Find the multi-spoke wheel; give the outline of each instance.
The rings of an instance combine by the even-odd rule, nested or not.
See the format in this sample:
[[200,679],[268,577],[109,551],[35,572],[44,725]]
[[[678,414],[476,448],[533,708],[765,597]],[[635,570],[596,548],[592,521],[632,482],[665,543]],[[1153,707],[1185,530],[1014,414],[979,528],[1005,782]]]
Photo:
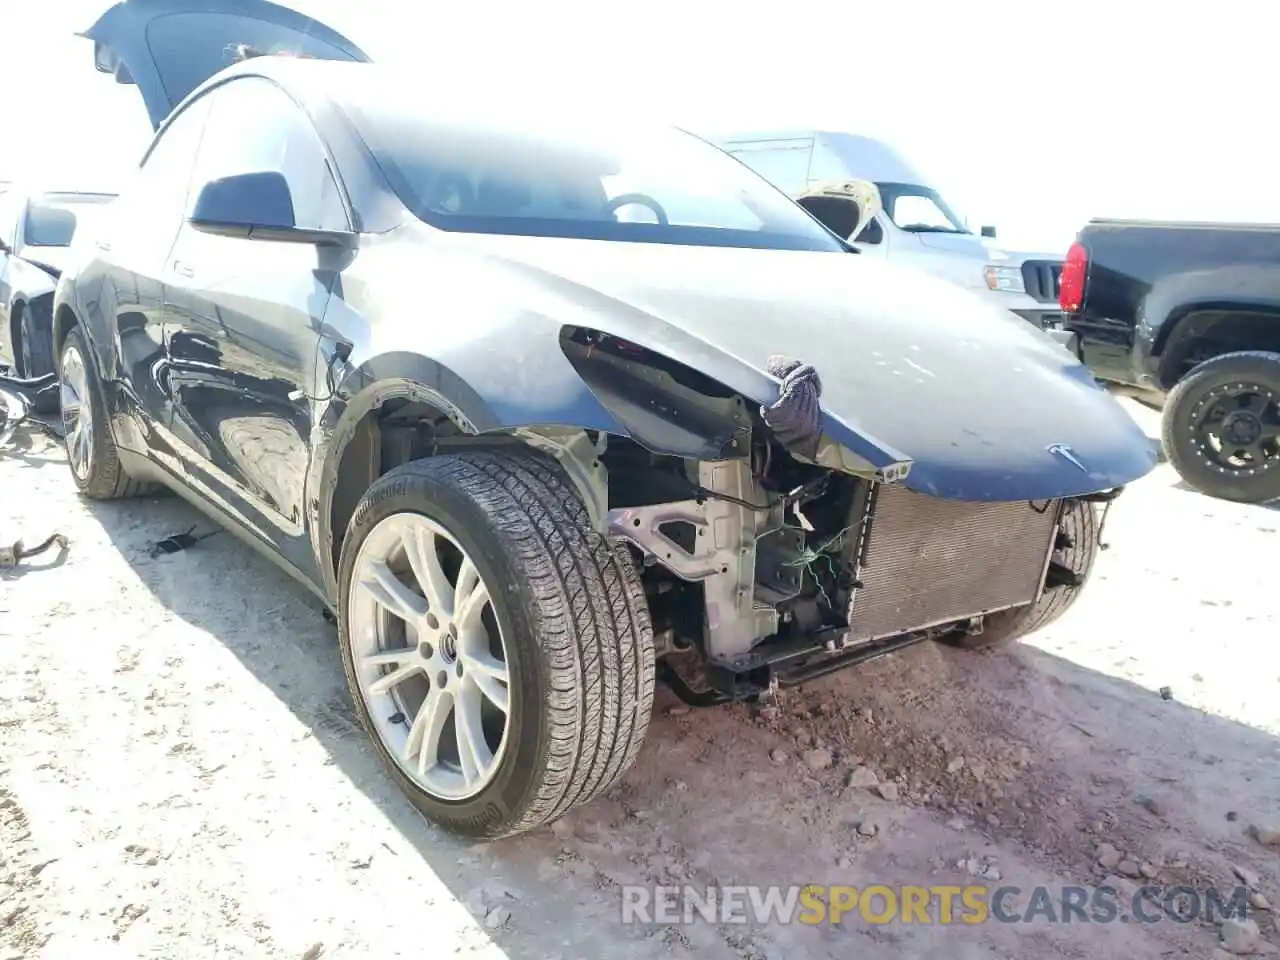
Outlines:
[[489,588],[457,541],[439,524],[420,514],[396,513],[379,522],[367,535],[357,559],[348,610],[353,662],[365,706],[384,744],[401,759],[401,768],[420,788],[437,797],[458,800],[475,795],[490,781],[506,748],[510,699],[507,657],[500,627],[493,615]]
[[101,386],[86,344],[79,329],[72,329],[66,337],[59,360],[60,403],[64,432],[64,443],[71,472],[79,490],[86,496],[96,499],[112,499],[134,496],[149,489],[149,485],[133,480],[122,468],[103,404]]
[[1197,366],[1171,391],[1163,413],[1163,442],[1168,459],[1187,482],[1211,496],[1248,503],[1260,503],[1280,498],[1280,354],[1250,351],[1220,355]]
[[631,764],[644,738],[651,708],[654,672],[652,632],[644,595],[629,554],[592,531],[578,495],[557,465],[536,454],[476,453],[414,461],[390,472],[365,493],[341,547],[339,628],[349,685],[364,724],[398,782],[426,815],[464,833],[492,837],[517,833],[543,824],[610,787]]

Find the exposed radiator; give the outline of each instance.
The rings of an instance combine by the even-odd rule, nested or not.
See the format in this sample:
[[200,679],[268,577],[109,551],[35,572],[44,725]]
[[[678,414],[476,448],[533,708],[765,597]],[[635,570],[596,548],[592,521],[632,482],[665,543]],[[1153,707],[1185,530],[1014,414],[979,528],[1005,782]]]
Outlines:
[[1040,512],[1025,501],[1009,503],[979,503],[940,499],[917,494],[893,484],[879,487],[861,577],[863,587],[854,591],[849,613],[849,642],[860,643],[1032,602],[1040,590],[1056,530],[1057,501],[1036,504]]

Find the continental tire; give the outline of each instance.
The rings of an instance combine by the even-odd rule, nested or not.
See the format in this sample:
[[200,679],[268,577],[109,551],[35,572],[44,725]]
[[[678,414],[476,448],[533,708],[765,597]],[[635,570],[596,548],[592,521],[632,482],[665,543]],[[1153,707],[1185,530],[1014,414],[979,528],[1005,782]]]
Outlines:
[[1046,589],[1038,600],[1032,604],[992,614],[985,619],[983,633],[968,635],[956,635],[947,638],[947,642],[966,649],[983,649],[1004,646],[1046,627],[1061,617],[1076,600],[1087,584],[1099,549],[1099,506],[1071,499],[1067,503],[1061,522],[1061,531],[1070,545],[1055,551],[1052,559],[1079,577],[1080,586],[1065,585]]
[[359,503],[343,539],[339,572],[339,635],[348,684],[360,719],[391,774],[423,814],[454,831],[478,838],[497,838],[535,829],[607,790],[632,765],[644,740],[651,715],[654,678],[653,632],[643,590],[628,549],[593,532],[581,500],[558,464],[533,452],[480,452],[434,457],[398,466],[374,484]]

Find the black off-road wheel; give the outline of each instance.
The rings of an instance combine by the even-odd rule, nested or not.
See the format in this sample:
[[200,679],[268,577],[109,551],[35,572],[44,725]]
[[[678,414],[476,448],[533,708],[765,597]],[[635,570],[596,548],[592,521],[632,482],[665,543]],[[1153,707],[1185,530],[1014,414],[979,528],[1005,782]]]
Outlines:
[[64,434],[64,445],[72,475],[78,489],[86,497],[98,500],[122,499],[153,492],[155,485],[130,478],[120,463],[117,448],[111,432],[104,395],[94,362],[80,330],[74,327],[66,336],[59,359],[60,402]]
[[19,330],[19,343],[16,350],[19,369],[24,377],[33,378],[54,372],[51,320],[48,303],[38,302],[24,305],[20,315]]
[[1071,499],[1064,507],[1057,544],[1051,559],[1075,576],[1077,584],[1048,587],[1034,603],[989,615],[985,619],[983,632],[974,634],[958,633],[946,638],[947,642],[966,649],[990,649],[1008,645],[1047,626],[1061,617],[1077,599],[1091,574],[1099,546],[1099,506]]
[[1162,444],[1168,460],[1187,483],[1209,496],[1244,503],[1264,503],[1280,498],[1280,353],[1249,351],[1220,355],[1197,366],[1175,385],[1166,402],[1162,420]]
[[348,683],[359,717],[392,777],[426,816],[460,834],[491,839],[535,829],[607,790],[632,765],[643,743],[651,715],[655,672],[652,624],[640,580],[628,549],[595,533],[576,490],[555,461],[532,452],[480,452],[434,457],[401,465],[377,481],[359,502],[341,545],[338,630]]

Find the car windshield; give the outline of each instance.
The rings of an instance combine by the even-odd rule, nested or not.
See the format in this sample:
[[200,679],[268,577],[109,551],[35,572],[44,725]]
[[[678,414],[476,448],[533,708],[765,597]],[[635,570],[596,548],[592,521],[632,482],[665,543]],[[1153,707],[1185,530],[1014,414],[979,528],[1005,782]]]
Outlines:
[[901,183],[878,183],[885,214],[899,228],[908,232],[952,233],[965,234],[970,232],[936,191],[924,186]]
[[363,82],[342,89],[343,105],[399,197],[416,216],[435,227],[453,231],[698,245],[845,252],[847,248],[784,194],[725,153],[687,133],[671,127],[532,120],[526,115],[503,124],[488,111],[419,109],[412,98],[367,88]]
[[24,246],[55,247],[65,247],[70,245],[80,216],[88,209],[98,207],[112,198],[106,195],[47,195],[33,200],[28,205],[21,239]]

